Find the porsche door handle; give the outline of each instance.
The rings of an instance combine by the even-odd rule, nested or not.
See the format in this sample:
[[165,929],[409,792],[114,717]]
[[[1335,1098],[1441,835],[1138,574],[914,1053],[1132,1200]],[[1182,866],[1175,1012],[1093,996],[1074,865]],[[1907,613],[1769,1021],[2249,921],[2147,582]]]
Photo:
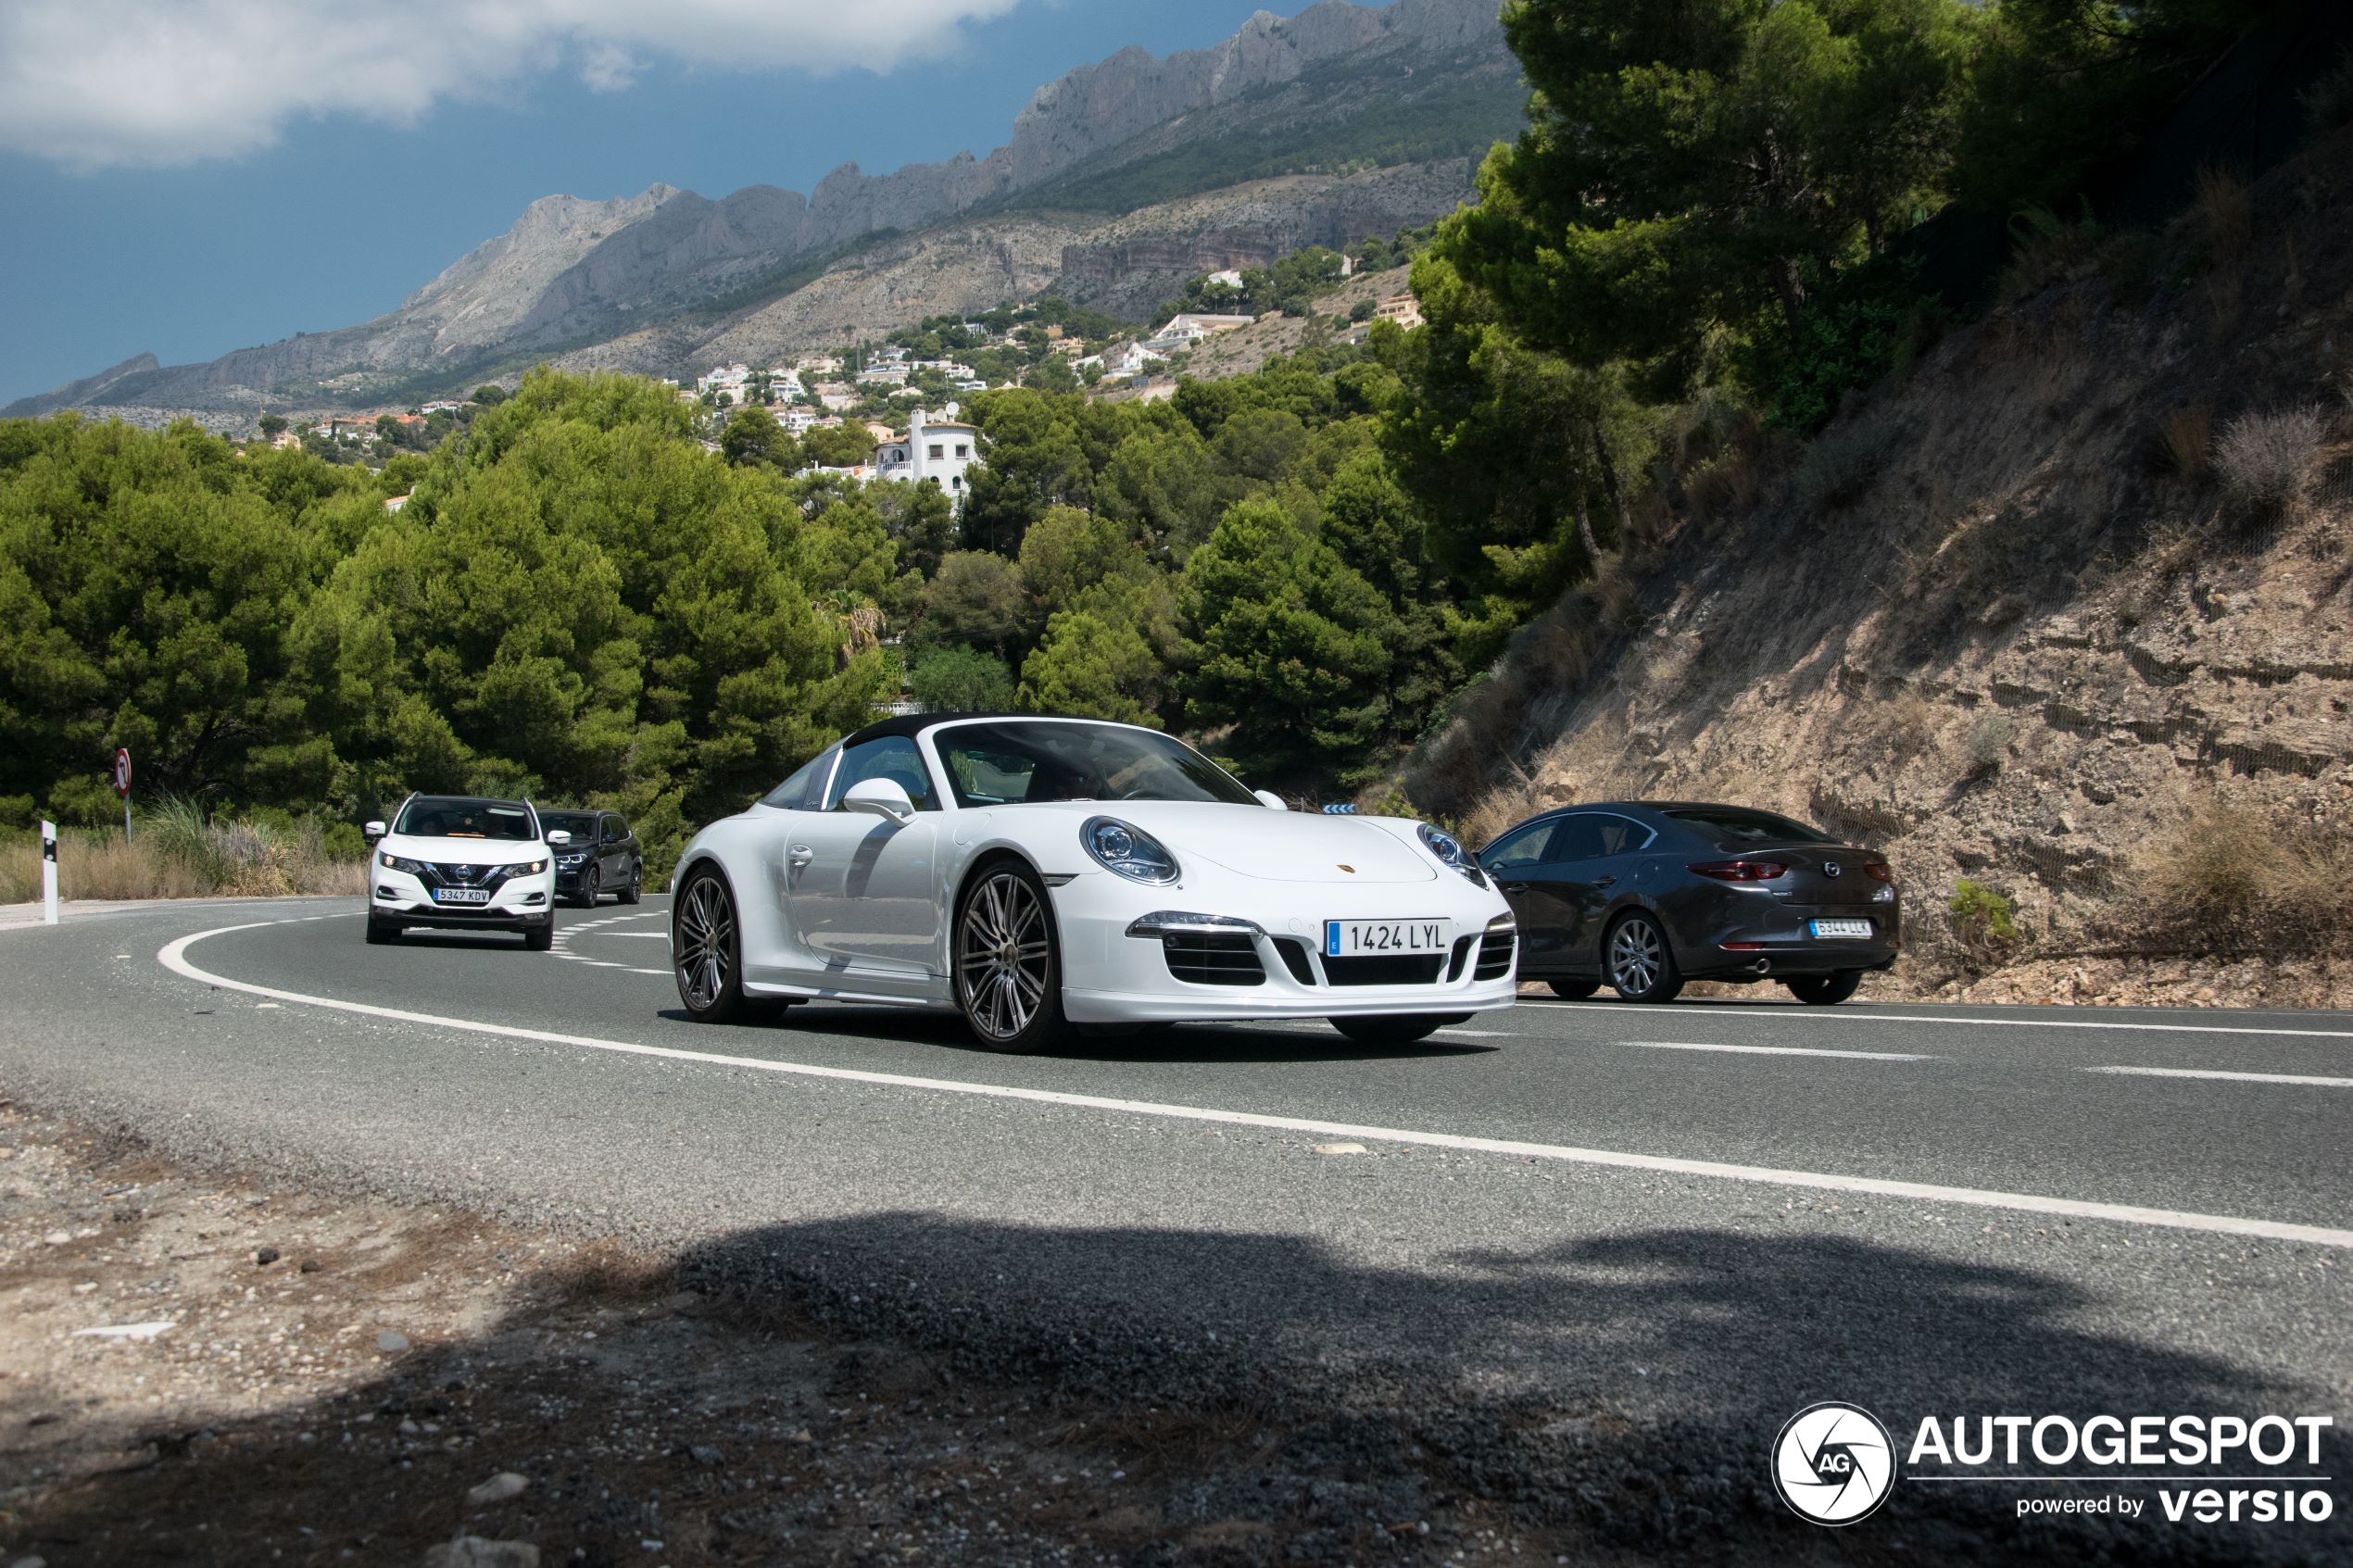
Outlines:
[[1604,889],[1614,885],[1617,879],[1613,876],[1605,876],[1596,879],[1593,884],[1597,889]]
[[791,846],[787,854],[787,863],[795,868],[805,866],[814,859],[813,850],[806,846]]
[[1502,884],[1502,891],[1507,894],[1525,893],[1529,891],[1530,885],[1524,882],[1508,882]]

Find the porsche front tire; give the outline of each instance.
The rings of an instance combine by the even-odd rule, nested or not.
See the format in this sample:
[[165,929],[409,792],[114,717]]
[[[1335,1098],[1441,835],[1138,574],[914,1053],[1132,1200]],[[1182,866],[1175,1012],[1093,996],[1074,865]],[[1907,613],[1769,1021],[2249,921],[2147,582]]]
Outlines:
[[1052,913],[1043,884],[1025,863],[1001,859],[983,866],[970,880],[957,906],[953,940],[955,997],[975,1036],[990,1050],[1025,1055],[1050,1048],[1071,1033],[1063,1005],[1060,955]]
[[709,1024],[738,1022],[748,1011],[742,989],[739,923],[728,883],[714,870],[705,865],[693,872],[679,891],[673,911],[673,975],[682,1003],[692,1020]]

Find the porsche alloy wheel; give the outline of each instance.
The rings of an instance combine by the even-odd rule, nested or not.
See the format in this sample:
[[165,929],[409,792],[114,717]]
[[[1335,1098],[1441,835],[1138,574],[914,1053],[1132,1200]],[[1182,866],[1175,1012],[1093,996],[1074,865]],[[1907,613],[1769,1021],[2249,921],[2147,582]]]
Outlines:
[[1682,989],[1682,981],[1662,929],[1646,914],[1638,912],[1626,915],[1611,930],[1605,945],[1605,962],[1610,983],[1623,999],[1635,1002],[1664,1002],[1672,1000]]
[[957,998],[972,1030],[986,1046],[1001,1052],[1023,1053],[1044,1049],[1064,1032],[1053,922],[1042,886],[1026,867],[1005,863],[984,870],[965,894],[956,924],[955,972]]
[[689,1014],[699,1022],[730,1022],[743,1013],[737,923],[728,886],[716,872],[701,869],[692,875],[678,899],[673,916],[673,944],[674,974],[680,997]]

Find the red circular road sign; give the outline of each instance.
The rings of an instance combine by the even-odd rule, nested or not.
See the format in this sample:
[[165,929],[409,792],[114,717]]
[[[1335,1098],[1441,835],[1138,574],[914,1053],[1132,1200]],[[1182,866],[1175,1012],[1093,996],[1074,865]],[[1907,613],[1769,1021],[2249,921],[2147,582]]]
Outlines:
[[114,758],[113,771],[113,785],[119,796],[127,797],[130,789],[132,773],[132,767],[131,756],[127,748],[118,748]]

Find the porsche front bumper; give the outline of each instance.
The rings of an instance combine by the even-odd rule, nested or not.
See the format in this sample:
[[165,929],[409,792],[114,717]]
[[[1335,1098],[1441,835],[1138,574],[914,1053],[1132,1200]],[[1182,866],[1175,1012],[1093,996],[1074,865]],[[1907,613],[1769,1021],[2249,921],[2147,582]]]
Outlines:
[[[1064,963],[1064,1012],[1076,1022],[1126,1022],[1327,1018],[1413,1014],[1462,1015],[1511,1007],[1516,989],[1516,931],[1501,896],[1449,875],[1420,884],[1339,889],[1321,884],[1273,884],[1253,878],[1239,888],[1213,876],[1202,886],[1155,888],[1097,872],[1076,876],[1051,894]],[[1334,960],[1324,952],[1325,922],[1336,919],[1445,921],[1450,928],[1443,948],[1408,959]]]

